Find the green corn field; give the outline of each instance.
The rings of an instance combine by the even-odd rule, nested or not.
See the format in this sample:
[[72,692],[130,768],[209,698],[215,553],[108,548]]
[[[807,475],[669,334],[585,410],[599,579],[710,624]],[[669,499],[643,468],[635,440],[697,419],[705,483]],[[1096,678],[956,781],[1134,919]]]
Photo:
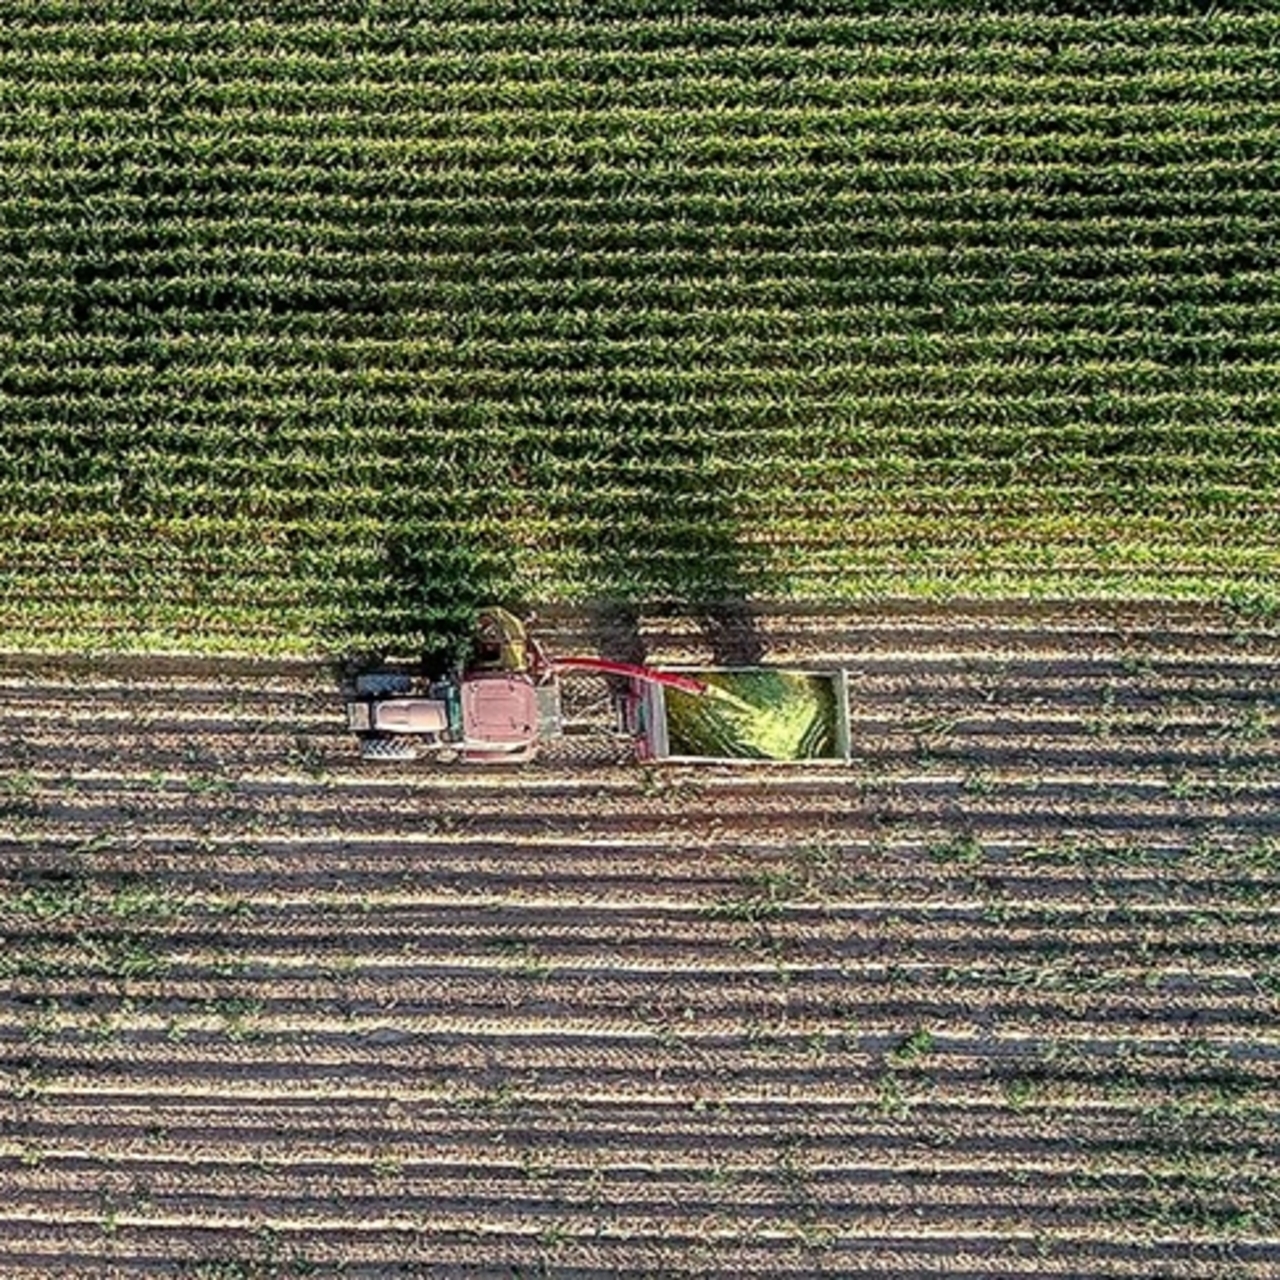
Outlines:
[[1272,5],[961,4],[763,3],[261,0],[13,0],[0,27],[0,621],[9,647],[304,652],[411,642],[487,597],[543,602],[1018,597],[1182,598],[1274,608],[1280,555],[1280,238],[1280,105],[1274,89],[1280,14]]

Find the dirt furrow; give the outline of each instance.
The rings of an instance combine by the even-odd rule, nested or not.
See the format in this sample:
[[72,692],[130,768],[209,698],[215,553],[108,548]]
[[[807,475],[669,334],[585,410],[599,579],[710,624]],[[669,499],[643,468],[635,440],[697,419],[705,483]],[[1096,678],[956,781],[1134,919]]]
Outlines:
[[[314,1094],[303,1091],[242,1095],[231,1089],[194,1094],[161,1089],[148,1093],[60,1089],[0,1104],[11,1145],[43,1151],[102,1143],[104,1152],[232,1157],[242,1153],[285,1161],[296,1158],[373,1159],[383,1151],[403,1157],[469,1158],[482,1151],[594,1152],[593,1159],[752,1161],[754,1151],[776,1145],[780,1134],[803,1140],[813,1162],[836,1165],[853,1159],[888,1165],[925,1161],[929,1167],[992,1162],[1001,1167],[1035,1167],[1042,1162],[1175,1170],[1191,1147],[1206,1161],[1274,1165],[1280,1139],[1276,1106],[1237,1107],[1206,1085],[1184,1088],[1168,1083],[1164,1103],[1143,1097],[1072,1096],[1044,1071],[1009,1078],[987,1097],[915,1097],[908,1108],[857,1104],[804,1096],[724,1100],[713,1106],[691,1105],[688,1099],[577,1098],[566,1107],[518,1092],[448,1101],[407,1095]],[[1251,1129],[1257,1146],[1247,1157],[1239,1154],[1239,1135]]]
[[[1142,1229],[1146,1196],[1152,1204],[1146,1225],[1153,1225],[1164,1191],[1170,1217],[1182,1210],[1186,1234],[1197,1234],[1196,1215],[1212,1230],[1215,1211],[1228,1218],[1237,1197],[1253,1196],[1258,1219],[1273,1215],[1276,1192],[1260,1179],[1197,1187],[1129,1182],[1122,1178],[1043,1175],[1019,1181],[1000,1176],[914,1179],[901,1172],[865,1179],[813,1171],[783,1152],[776,1170],[690,1178],[676,1171],[591,1170],[569,1176],[532,1166],[505,1176],[457,1171],[422,1183],[403,1171],[351,1180],[319,1167],[304,1179],[265,1174],[240,1167],[210,1174],[200,1183],[161,1174],[118,1174],[98,1166],[78,1175],[65,1169],[0,1187],[7,1203],[0,1220],[47,1217],[54,1222],[115,1220],[117,1229],[133,1220],[225,1222],[266,1221],[357,1232],[377,1222],[469,1221],[490,1232],[562,1215],[578,1221],[577,1232],[588,1236],[590,1221],[603,1233],[625,1238],[652,1230],[689,1240],[716,1215],[757,1216],[778,1226],[789,1221],[852,1237],[888,1234],[897,1220],[908,1216],[915,1231],[941,1231],[951,1222],[957,1231],[998,1234],[1010,1218],[1038,1221],[1045,1232],[1084,1233],[1099,1220],[1127,1218],[1136,1235]],[[600,1204],[606,1192],[626,1209],[603,1209]]]
[[201,1225],[116,1217],[106,1246],[100,1220],[59,1225],[42,1222],[6,1223],[7,1247],[0,1257],[7,1276],[93,1276],[110,1280],[156,1273],[189,1277],[247,1274],[313,1275],[332,1268],[346,1280],[380,1280],[390,1273],[456,1280],[497,1280],[515,1273],[554,1273],[558,1280],[591,1280],[604,1275],[646,1280],[656,1274],[712,1280],[738,1280],[747,1275],[795,1277],[866,1275],[918,1280],[942,1274],[964,1280],[1082,1275],[1148,1280],[1155,1273],[1173,1280],[1271,1280],[1274,1241],[1246,1238],[1223,1247],[1213,1239],[1166,1231],[1124,1244],[1109,1243],[1082,1233],[1051,1234],[1006,1227],[992,1233],[912,1230],[899,1220],[882,1233],[847,1238],[798,1221],[784,1230],[714,1221],[693,1237],[653,1229],[623,1239],[560,1219],[518,1230],[489,1230],[470,1222],[372,1222],[362,1231],[269,1221]]

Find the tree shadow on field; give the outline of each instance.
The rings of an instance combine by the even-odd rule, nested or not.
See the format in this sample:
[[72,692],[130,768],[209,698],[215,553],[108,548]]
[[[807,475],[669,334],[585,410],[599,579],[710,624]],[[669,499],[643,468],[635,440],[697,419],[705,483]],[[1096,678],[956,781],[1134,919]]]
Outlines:
[[[521,613],[529,605],[582,614],[590,641],[605,656],[639,663],[646,659],[645,618],[692,618],[715,665],[755,665],[763,659],[765,650],[751,602],[768,593],[768,581],[745,561],[738,540],[741,513],[737,497],[719,478],[713,437],[629,440],[620,422],[607,448],[581,449],[570,435],[542,434],[536,450],[524,452],[485,432],[483,444],[460,442],[449,460],[447,486],[423,473],[417,485],[381,496],[379,508],[389,516],[375,548],[355,555],[349,573],[325,577],[323,562],[311,568],[314,579],[327,582],[331,618],[326,641],[349,659],[364,661],[388,655],[419,659],[441,671],[467,654],[477,609],[495,602]],[[523,511],[540,512],[559,533],[554,544],[534,550],[573,566],[564,579],[584,605],[568,610],[556,600],[526,600],[519,568],[518,522]],[[550,480],[566,473],[591,478],[570,492]]]

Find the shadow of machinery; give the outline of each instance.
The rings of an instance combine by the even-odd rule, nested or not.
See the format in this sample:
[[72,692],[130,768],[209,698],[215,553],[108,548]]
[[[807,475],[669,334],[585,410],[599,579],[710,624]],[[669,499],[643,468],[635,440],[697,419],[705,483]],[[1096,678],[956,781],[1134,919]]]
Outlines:
[[[603,458],[593,454],[582,473],[610,476],[599,489],[561,497],[556,527],[569,531],[548,552],[564,552],[570,562],[582,566],[571,585],[574,594],[589,601],[580,608],[592,646],[604,656],[631,662],[646,660],[643,620],[660,616],[693,619],[716,665],[757,665],[766,653],[752,601],[770,596],[772,583],[759,567],[745,561],[739,541],[740,500],[716,483],[710,445],[681,443],[665,448],[660,458],[644,459],[623,439]],[[344,656],[347,671],[394,657],[417,661],[430,673],[442,673],[467,657],[478,608],[494,602],[521,614],[554,601],[520,599],[516,551],[500,538],[487,542],[427,522],[399,526],[345,583],[330,582],[336,622],[326,641]],[[561,474],[576,461],[564,445],[553,461]],[[535,494],[538,478],[533,468],[526,479]]]
[[521,609],[522,602],[511,598],[512,566],[503,548],[479,547],[457,540],[445,545],[436,530],[398,532],[386,540],[379,553],[341,593],[340,621],[327,638],[342,656],[338,663],[346,676],[396,660],[408,661],[433,676],[441,675],[463,663],[469,655],[478,609],[494,601]]
[[[476,405],[432,420],[433,431],[448,428],[456,441],[446,453],[425,454],[409,433],[399,445],[380,445],[396,475],[373,506],[387,521],[377,542],[342,550],[343,573],[328,571],[330,548],[314,546],[308,575],[328,597],[330,629],[323,639],[333,653],[419,659],[429,668],[446,669],[466,656],[478,607],[494,602],[522,614],[530,605],[562,608],[554,595],[588,602],[580,609],[591,643],[604,656],[636,662],[646,657],[642,623],[646,617],[693,618],[716,665],[756,665],[765,652],[752,603],[780,594],[765,567],[766,553],[741,535],[754,501],[750,469],[734,465],[743,447],[741,425],[732,411],[709,404],[695,431],[682,416],[669,430],[656,421],[637,430],[634,415],[606,407],[586,431],[553,405],[534,402],[519,438],[501,433]],[[548,531],[542,548],[557,589],[549,599],[521,599],[530,547],[517,545],[513,524],[525,511],[537,517]]]
[[663,443],[660,456],[648,455],[620,434],[605,462],[617,478],[605,518],[577,539],[575,548],[589,568],[591,603],[584,608],[593,642],[605,655],[642,663],[648,657],[641,624],[646,617],[690,618],[699,628],[714,665],[745,666],[760,664],[766,651],[753,602],[768,598],[777,591],[773,576],[746,555],[740,534],[747,497],[723,481],[713,433],[705,437],[679,437]]
[[[347,675],[397,659],[410,661],[431,675],[441,675],[465,661],[470,652],[477,614],[484,605],[501,604],[522,617],[544,602],[527,601],[512,592],[513,566],[503,551],[464,545],[441,546],[427,538],[396,536],[386,542],[379,557],[347,592],[341,623],[327,638]],[[591,644],[603,656],[642,664],[648,657],[644,635],[645,618],[690,618],[701,632],[715,665],[752,666],[763,661],[765,649],[754,610],[741,584],[724,580],[718,589],[681,594],[664,573],[654,594],[636,591],[633,557],[627,556],[627,591],[610,590],[607,578],[597,596],[580,609]]]

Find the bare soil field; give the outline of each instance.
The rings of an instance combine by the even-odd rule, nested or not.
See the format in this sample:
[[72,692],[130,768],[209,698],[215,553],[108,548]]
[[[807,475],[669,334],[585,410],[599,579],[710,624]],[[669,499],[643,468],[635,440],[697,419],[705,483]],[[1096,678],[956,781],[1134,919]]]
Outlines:
[[646,615],[619,622],[564,611],[542,622],[552,651],[846,665],[852,673],[855,760],[847,767],[642,768],[607,743],[579,740],[519,773],[363,763],[343,729],[336,669],[315,662],[0,657],[0,1274],[6,1277],[811,1276],[1275,1276],[1280,1265],[1280,630],[1195,606],[908,607],[719,618]]

